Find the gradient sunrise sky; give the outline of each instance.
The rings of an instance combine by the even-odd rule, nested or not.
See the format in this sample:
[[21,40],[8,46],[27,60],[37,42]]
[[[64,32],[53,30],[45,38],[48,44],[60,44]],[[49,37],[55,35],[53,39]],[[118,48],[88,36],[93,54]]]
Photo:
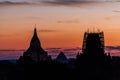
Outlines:
[[43,48],[66,48],[81,47],[84,33],[89,28],[92,32],[94,27],[94,31],[98,31],[96,30],[99,29],[104,32],[105,38],[105,45],[108,46],[119,46],[120,44],[120,0],[0,0],[0,49],[26,49],[29,47],[30,39],[32,38],[35,25],[36,23],[39,37],[41,41]]

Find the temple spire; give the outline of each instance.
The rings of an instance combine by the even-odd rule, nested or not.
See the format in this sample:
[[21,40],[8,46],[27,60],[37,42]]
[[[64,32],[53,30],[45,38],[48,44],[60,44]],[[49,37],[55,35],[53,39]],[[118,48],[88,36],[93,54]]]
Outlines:
[[40,40],[39,39],[37,35],[37,32],[36,25],[35,23],[34,33],[32,38],[30,44],[29,48],[24,52],[24,56],[28,56],[29,57],[33,60],[39,62],[40,61],[44,61],[49,59],[49,57],[46,51],[44,51],[44,50],[41,46]]
[[35,23],[35,28],[34,28],[36,31],[36,25]]
[[36,27],[36,23],[35,25],[34,31],[34,35],[37,35]]
[[[36,26],[35,24],[34,33],[30,43],[31,46],[36,46],[36,47],[41,46],[41,44],[37,34]],[[36,44],[37,44],[38,45],[36,45]]]

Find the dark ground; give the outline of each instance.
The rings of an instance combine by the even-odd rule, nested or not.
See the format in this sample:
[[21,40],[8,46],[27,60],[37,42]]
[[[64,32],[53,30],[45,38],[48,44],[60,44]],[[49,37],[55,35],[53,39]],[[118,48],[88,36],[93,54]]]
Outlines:
[[120,63],[113,63],[113,62],[108,64],[100,65],[95,65],[81,64],[76,61],[77,60],[72,60],[67,64],[59,63],[55,61],[49,61],[36,63],[31,61],[32,62],[19,62],[15,64],[11,63],[8,61],[0,61],[0,80],[120,80]]

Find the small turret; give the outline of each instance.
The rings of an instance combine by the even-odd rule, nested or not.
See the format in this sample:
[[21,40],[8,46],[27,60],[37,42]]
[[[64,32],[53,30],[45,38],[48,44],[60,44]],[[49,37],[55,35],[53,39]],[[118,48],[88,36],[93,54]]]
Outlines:
[[59,52],[61,53],[57,56],[56,61],[60,62],[61,63],[68,63],[68,59],[67,58],[64,54],[63,52]]

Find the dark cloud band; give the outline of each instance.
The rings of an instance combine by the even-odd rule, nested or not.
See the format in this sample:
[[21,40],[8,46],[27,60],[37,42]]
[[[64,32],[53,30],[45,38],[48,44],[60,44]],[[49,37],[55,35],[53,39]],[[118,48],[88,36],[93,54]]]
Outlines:
[[1,2],[0,3],[1,7],[3,5],[29,5],[33,3],[28,2],[17,2],[7,1],[3,1]]
[[2,1],[0,2],[0,6],[4,6],[17,5],[32,5],[45,6],[76,6],[87,5],[92,4],[93,5],[94,4],[106,2],[114,2],[112,1],[116,2],[119,2],[120,0],[38,0],[34,1],[36,0],[31,1],[27,0],[25,1],[13,2],[12,0],[10,1],[5,0],[7,1]]
[[106,48],[105,46],[106,50],[116,50],[120,51],[120,46],[106,46]]

